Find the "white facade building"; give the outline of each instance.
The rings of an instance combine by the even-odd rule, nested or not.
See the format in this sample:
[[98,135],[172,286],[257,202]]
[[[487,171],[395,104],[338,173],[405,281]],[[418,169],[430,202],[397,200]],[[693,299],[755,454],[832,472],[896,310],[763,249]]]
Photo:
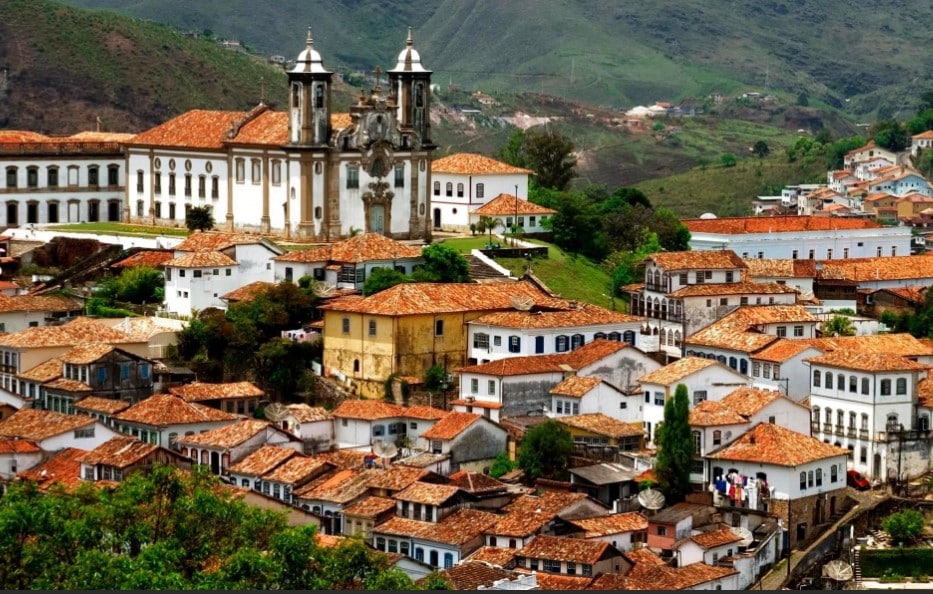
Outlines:
[[436,160],[431,164],[432,180],[431,198],[432,212],[432,220],[434,229],[468,230],[470,222],[475,222],[471,216],[472,212],[502,194],[510,194],[514,196],[528,196],[528,177],[535,172],[517,167],[478,154],[466,153],[456,153]]

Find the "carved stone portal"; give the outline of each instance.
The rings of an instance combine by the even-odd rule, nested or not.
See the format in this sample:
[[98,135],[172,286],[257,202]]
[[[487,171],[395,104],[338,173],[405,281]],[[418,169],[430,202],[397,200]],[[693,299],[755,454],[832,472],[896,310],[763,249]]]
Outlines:
[[381,179],[367,184],[370,189],[361,196],[363,200],[366,226],[366,231],[391,236],[391,209],[394,192],[388,190],[389,184]]

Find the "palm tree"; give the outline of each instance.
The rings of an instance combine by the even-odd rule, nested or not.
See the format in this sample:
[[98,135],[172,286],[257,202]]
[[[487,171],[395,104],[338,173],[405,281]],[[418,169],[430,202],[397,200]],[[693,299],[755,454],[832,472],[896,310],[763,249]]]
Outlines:
[[489,244],[492,245],[492,238],[494,229],[503,225],[502,219],[489,216],[481,216],[478,223],[477,228],[482,230],[481,232],[488,230],[489,234]]

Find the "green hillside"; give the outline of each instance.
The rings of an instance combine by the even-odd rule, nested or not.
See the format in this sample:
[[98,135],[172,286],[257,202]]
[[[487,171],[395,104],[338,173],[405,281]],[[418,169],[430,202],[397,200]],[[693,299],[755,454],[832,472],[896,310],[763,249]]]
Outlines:
[[255,3],[238,0],[66,0],[73,5],[117,10],[195,30],[211,29],[219,35],[240,38],[265,54],[295,55],[301,48],[305,26],[313,26],[324,58],[332,66],[369,70],[376,65],[388,66],[403,42],[406,26],[415,26],[417,45],[439,84],[453,83],[469,90],[480,88],[486,92],[535,91],[616,107],[747,90],[777,93],[796,98],[800,93],[853,114],[896,114],[933,75],[933,62],[929,58],[929,25],[933,20],[933,3],[908,0],[883,0],[873,3],[853,3],[840,0],[700,0],[688,3],[670,0],[641,3],[616,0],[493,1],[427,0],[280,0],[257,11]]

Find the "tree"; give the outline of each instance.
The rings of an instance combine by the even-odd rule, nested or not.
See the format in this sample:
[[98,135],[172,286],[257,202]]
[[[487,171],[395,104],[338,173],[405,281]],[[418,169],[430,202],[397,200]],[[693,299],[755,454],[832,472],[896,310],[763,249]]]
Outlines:
[[528,168],[528,165],[525,153],[525,132],[521,129],[515,129],[510,136],[506,144],[499,152],[497,157],[501,160],[516,167]]
[[753,146],[752,150],[754,154],[761,158],[762,158],[768,155],[770,151],[768,144],[762,140],[757,140]]
[[254,357],[255,363],[256,377],[261,388],[276,400],[296,400],[295,395],[310,390],[314,376],[309,372],[311,364],[319,350],[310,342],[299,342],[285,337],[275,337],[263,343]]
[[424,388],[431,392],[435,392],[444,390],[447,383],[447,374],[442,364],[434,364],[425,371],[424,379]]
[[215,224],[211,207],[207,206],[196,206],[189,209],[186,214],[185,221],[186,226],[192,233],[196,230],[203,232],[214,228]]
[[164,277],[160,271],[150,266],[135,266],[123,270],[118,277],[102,283],[102,293],[114,301],[126,302],[138,304],[147,303],[160,303],[164,297]]
[[682,501],[686,494],[690,492],[690,472],[692,467],[694,454],[694,441],[689,422],[689,399],[687,386],[678,383],[674,396],[665,403],[663,424],[657,428],[655,438],[658,448],[655,466],[655,474],[659,481],[661,489],[665,494],[669,502],[674,503]]
[[855,336],[856,330],[850,318],[843,315],[835,315],[834,317],[824,322],[821,326],[821,330],[824,336],[828,337],[841,336]]
[[489,475],[493,478],[497,479],[514,469],[516,465],[508,456],[505,452],[502,452],[497,455],[489,471]]
[[503,225],[502,219],[486,215],[480,217],[477,227],[480,233],[489,232],[489,244],[493,244],[493,234],[495,229]]
[[802,92],[797,95],[796,105],[798,106],[805,107],[809,106],[809,100],[807,92]]
[[551,419],[528,430],[523,437],[519,447],[517,463],[529,480],[533,481],[538,478],[544,478],[557,479],[562,477],[568,466],[573,447],[570,434],[556,421]]
[[903,150],[907,147],[910,141],[910,135],[905,125],[892,119],[877,121],[870,129],[870,135],[878,146],[895,152]]
[[887,516],[882,522],[882,529],[887,532],[894,542],[899,545],[913,542],[922,534],[925,521],[923,514],[917,510],[911,509],[906,509]]
[[720,162],[722,166],[727,168],[736,166],[737,162],[736,156],[732,153],[726,153],[721,154],[720,158]]
[[424,262],[423,266],[414,272],[413,277],[415,281],[424,282],[459,283],[470,281],[469,265],[466,259],[454,248],[436,242],[424,249],[422,255]]
[[566,190],[569,186],[571,181],[576,175],[575,169],[576,159],[573,154],[575,148],[573,142],[569,138],[553,131],[536,131],[532,130],[525,133],[523,152],[527,166],[535,172],[536,182],[541,187],[559,190]]
[[410,277],[392,268],[377,268],[372,271],[366,280],[363,287],[363,295],[368,296],[382,291],[397,285],[410,281]]

